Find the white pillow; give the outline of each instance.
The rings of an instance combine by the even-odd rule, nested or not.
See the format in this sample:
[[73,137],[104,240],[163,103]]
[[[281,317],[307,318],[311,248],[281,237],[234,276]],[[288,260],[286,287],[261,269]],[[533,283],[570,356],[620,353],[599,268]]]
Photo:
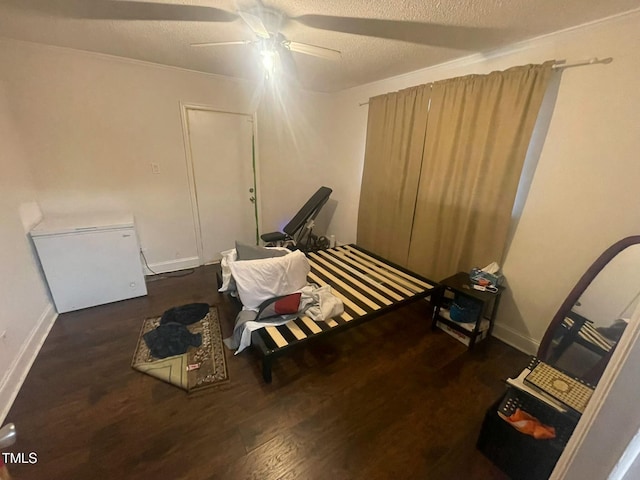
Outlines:
[[295,251],[284,256],[272,258],[244,261],[235,261],[228,264],[235,280],[239,296],[242,303],[247,309],[257,309],[262,302],[273,297],[291,294],[299,290],[307,284],[307,276],[310,270],[309,262],[301,251]]
[[222,278],[222,285],[218,291],[220,292],[235,291],[236,287],[233,279],[229,265],[237,260],[237,253],[235,248],[221,252],[222,258],[221,262]]

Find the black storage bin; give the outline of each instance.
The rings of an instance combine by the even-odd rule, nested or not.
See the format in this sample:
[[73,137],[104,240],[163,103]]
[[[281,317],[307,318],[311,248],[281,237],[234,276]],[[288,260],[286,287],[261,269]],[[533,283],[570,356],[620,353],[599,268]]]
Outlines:
[[[505,395],[496,402],[487,410],[477,444],[477,448],[497,466],[514,480],[545,480],[549,477],[577,423],[577,417],[560,413],[538,400],[519,390],[509,388]],[[542,423],[552,426],[556,429],[556,438],[548,440],[537,440],[516,430],[497,414],[498,410],[508,416],[518,407],[539,419]]]

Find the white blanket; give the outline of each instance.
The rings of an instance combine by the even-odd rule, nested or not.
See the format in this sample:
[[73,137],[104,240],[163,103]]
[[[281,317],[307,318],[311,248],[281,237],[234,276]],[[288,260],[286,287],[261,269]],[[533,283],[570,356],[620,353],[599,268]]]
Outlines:
[[331,286],[327,285],[320,287],[313,285],[308,285],[301,290],[302,295],[300,311],[302,311],[313,320],[317,322],[326,321],[336,316],[341,315],[344,311],[343,303],[339,298],[332,294]]
[[229,267],[236,284],[238,293],[244,307],[257,310],[260,305],[268,299],[297,292],[307,284],[306,278],[310,270],[309,262],[301,251],[295,251],[281,257],[244,261],[229,262]]

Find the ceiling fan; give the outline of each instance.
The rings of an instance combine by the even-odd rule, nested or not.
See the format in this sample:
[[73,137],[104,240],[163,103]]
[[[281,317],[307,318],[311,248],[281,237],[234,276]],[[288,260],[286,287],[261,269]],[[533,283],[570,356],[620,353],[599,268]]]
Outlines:
[[330,60],[340,60],[341,52],[337,50],[316,45],[288,40],[280,31],[285,16],[277,10],[260,5],[251,11],[238,11],[237,14],[258,38],[251,40],[191,43],[191,47],[212,47],[232,45],[250,45],[255,47],[258,51],[267,76],[271,76],[279,64],[285,61],[290,52],[294,52]]
[[234,12],[210,6],[137,0],[1,0],[16,7],[59,17],[82,19],[108,20],[200,22],[232,22],[241,19],[257,35],[255,40],[193,43],[194,47],[233,45],[255,45],[261,53],[263,64],[268,65],[278,61],[285,61],[294,66],[291,52],[334,60],[339,59],[341,55],[339,50],[288,40],[280,31],[280,27],[291,21],[314,29],[387,39],[422,45],[472,51],[479,51],[498,44],[505,33],[503,29],[438,24],[425,22],[376,18],[348,17],[316,14],[289,16],[275,9],[264,6],[261,0],[254,0],[254,8]]

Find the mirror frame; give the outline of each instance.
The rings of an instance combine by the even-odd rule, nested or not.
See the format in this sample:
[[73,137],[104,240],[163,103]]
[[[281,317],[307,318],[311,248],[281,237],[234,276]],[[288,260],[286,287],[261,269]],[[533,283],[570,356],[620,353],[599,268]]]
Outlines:
[[[627,248],[633,245],[640,244],[640,235],[636,235],[627,237],[615,243],[603,252],[593,263],[582,276],[568,295],[551,321],[544,335],[537,352],[536,356],[543,361],[547,361],[551,355],[551,346],[554,334],[561,324],[568,313],[597,276],[614,257]],[[589,373],[587,380],[591,383],[596,383],[604,371],[615,348],[612,348],[607,355],[604,356]]]

